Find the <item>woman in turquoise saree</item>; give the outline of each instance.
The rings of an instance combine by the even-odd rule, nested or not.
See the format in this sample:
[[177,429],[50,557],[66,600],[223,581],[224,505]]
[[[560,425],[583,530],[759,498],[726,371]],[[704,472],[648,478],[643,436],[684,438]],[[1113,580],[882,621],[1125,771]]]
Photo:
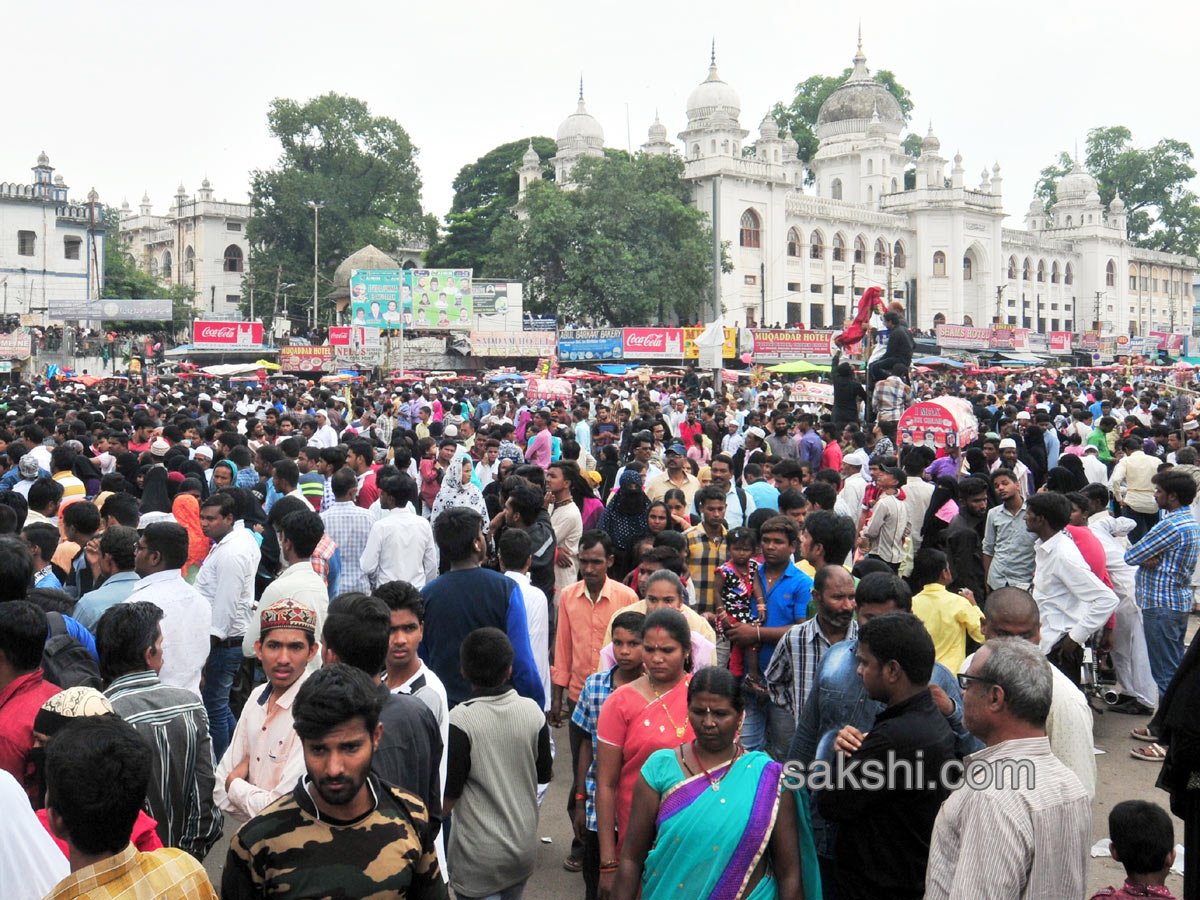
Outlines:
[[763,752],[745,752],[736,741],[744,707],[738,682],[727,670],[710,667],[695,674],[689,687],[688,714],[696,739],[671,750],[656,751],[646,762],[638,780],[611,900],[636,900],[640,889],[642,900],[821,900],[821,889],[807,798],[784,786],[782,766]]

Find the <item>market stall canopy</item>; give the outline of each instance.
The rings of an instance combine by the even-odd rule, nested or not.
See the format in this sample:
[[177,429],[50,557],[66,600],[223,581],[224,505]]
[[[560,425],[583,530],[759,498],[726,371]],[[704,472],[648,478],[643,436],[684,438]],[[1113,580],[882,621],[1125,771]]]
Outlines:
[[775,373],[788,374],[804,374],[818,372],[829,372],[829,366],[816,364],[805,360],[794,360],[769,367],[768,371]]
[[226,364],[203,367],[202,371],[210,375],[220,377],[224,377],[256,373],[260,367],[256,362],[249,364]]
[[609,364],[611,365],[597,365],[598,369],[608,375],[620,376],[626,374],[639,368],[638,364],[630,365]]
[[917,402],[907,408],[898,423],[898,433],[903,443],[922,444],[938,447],[961,447],[979,437],[978,422],[969,403],[964,398],[947,396]]
[[1016,352],[1003,352],[998,354],[1007,361],[1025,365],[1046,365],[1047,359],[1032,354]]
[[936,366],[945,366],[960,369],[966,368],[966,364],[962,362],[938,356],[925,356],[913,360],[913,364],[917,366],[925,366],[929,367]]

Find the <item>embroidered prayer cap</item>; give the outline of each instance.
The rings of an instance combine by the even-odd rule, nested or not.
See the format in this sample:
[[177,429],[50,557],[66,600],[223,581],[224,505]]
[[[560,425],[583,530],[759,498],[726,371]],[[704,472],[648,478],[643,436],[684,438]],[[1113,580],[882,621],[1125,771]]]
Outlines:
[[289,598],[283,598],[264,608],[260,613],[261,633],[265,635],[269,630],[277,628],[293,628],[303,630],[315,635],[316,625],[315,611],[309,606]]
[[71,720],[77,718],[115,714],[109,699],[95,688],[79,686],[66,689],[46,700],[35,717],[34,731],[51,737]]

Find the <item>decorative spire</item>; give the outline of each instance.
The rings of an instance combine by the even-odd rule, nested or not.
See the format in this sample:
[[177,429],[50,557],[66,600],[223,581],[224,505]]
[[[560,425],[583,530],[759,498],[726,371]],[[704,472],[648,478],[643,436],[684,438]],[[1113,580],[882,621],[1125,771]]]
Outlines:
[[584,100],[583,81],[583,77],[581,72],[579,82],[579,94],[578,99],[580,104],[582,104]]
[[858,25],[857,53],[861,55],[863,51],[862,30],[861,20],[860,18]]
[[715,66],[715,34],[712,39],[710,59],[710,66]]

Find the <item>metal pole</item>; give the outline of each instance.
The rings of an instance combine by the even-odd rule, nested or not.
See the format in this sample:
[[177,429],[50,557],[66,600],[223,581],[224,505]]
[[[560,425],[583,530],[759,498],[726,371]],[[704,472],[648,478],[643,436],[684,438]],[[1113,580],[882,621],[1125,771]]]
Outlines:
[[313,327],[315,332],[318,326],[318,284],[319,262],[319,212],[321,205],[314,203],[314,274],[313,297]]
[[401,303],[401,310],[399,336],[399,342],[400,346],[399,353],[399,363],[400,377],[404,376],[405,363],[404,344],[404,322],[403,307]]
[[714,176],[712,183],[712,218],[713,240],[713,310],[714,320],[719,319],[721,315],[720,280],[721,276],[721,247],[719,225],[719,204],[718,177]]

